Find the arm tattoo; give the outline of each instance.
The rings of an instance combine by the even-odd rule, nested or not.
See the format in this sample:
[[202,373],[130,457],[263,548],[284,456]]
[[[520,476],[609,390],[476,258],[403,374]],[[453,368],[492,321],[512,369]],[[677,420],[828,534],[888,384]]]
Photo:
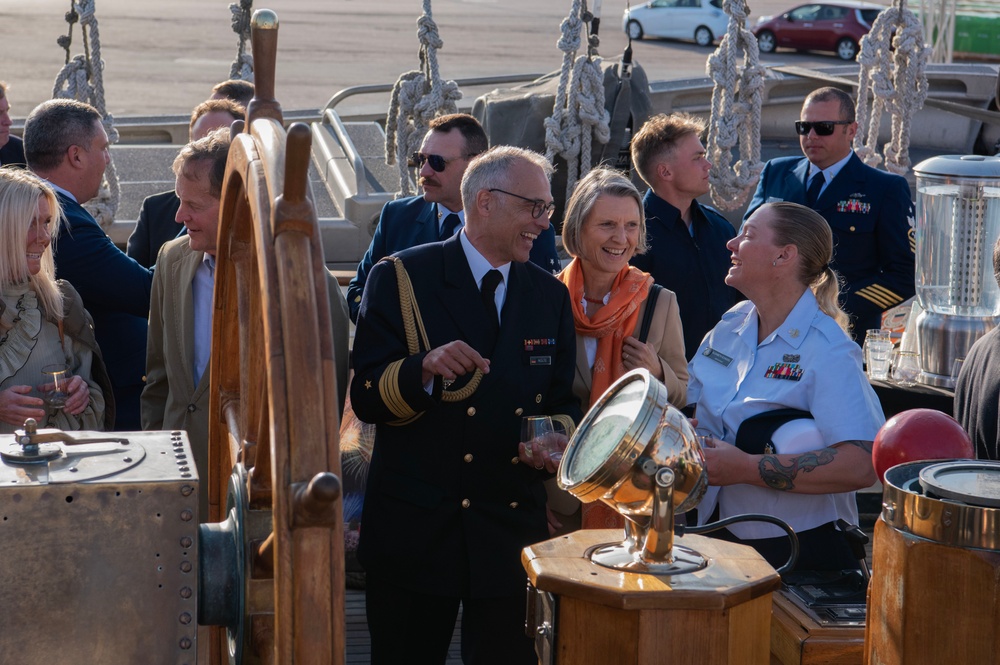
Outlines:
[[760,475],[765,484],[772,489],[783,491],[789,491],[795,488],[794,480],[800,471],[809,472],[833,461],[836,452],[827,448],[820,450],[806,453],[793,458],[787,465],[781,463],[776,455],[763,455],[758,465]]

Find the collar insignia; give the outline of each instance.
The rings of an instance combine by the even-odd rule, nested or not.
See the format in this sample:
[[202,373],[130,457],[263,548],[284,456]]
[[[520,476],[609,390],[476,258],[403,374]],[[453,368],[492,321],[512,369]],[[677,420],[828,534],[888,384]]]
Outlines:
[[789,336],[794,339],[798,337],[800,333],[798,329],[797,328],[793,328],[788,331]]

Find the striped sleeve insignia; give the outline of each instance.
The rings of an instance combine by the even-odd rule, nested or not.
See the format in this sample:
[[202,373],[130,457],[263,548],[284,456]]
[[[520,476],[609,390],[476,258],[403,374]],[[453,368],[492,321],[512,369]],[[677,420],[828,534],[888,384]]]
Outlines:
[[903,297],[881,285],[877,284],[872,284],[857,291],[857,295],[862,297],[878,306],[884,310],[889,308],[903,301]]
[[907,235],[908,235],[909,244],[911,252],[915,254],[916,249],[915,230],[912,226],[908,231]]
[[403,362],[402,359],[389,364],[379,380],[379,390],[381,398],[387,407],[399,420],[409,421],[419,414],[405,402],[399,384],[399,372]]

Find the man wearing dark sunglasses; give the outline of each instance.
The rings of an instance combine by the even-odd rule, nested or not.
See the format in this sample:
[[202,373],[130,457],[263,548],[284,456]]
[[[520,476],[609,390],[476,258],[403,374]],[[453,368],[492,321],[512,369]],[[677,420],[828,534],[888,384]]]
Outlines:
[[880,328],[882,312],[900,303],[915,294],[914,274],[915,246],[913,226],[914,210],[909,186],[904,178],[866,165],[853,151],[852,143],[857,131],[853,98],[838,88],[826,87],[812,92],[804,101],[799,121],[794,125],[805,158],[787,157],[770,160],[764,167],[756,192],[745,214],[744,221],[762,204],[774,201],[789,201],[809,206],[824,216],[833,231],[835,251],[832,266],[845,281],[840,301],[851,316],[854,338],[861,344],[866,329]]
[[[358,266],[357,274],[350,282],[347,293],[351,319],[356,323],[365,284],[373,265],[384,257],[414,246],[444,240],[464,225],[460,184],[470,159],[488,149],[488,140],[480,123],[472,116],[465,114],[451,114],[432,119],[420,150],[410,157],[409,164],[415,171],[424,195],[395,200],[384,206],[370,245]],[[557,272],[560,266],[555,247],[555,232],[551,226],[536,241],[531,253],[531,261],[549,272]]]

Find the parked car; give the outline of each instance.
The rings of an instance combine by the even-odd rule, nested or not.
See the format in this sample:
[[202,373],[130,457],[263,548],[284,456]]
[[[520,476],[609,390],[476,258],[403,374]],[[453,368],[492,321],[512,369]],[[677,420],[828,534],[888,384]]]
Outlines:
[[842,60],[853,61],[858,53],[860,39],[870,31],[873,21],[885,7],[876,4],[847,0],[840,2],[811,3],[799,6],[781,15],[761,17],[753,29],[758,41],[759,48],[762,53],[772,53],[778,46],[803,50],[832,51]]
[[692,39],[700,46],[710,46],[725,34],[728,24],[728,17],[722,9],[722,0],[651,0],[644,5],[627,10],[623,13],[622,28],[631,39],[638,40],[644,37],[655,37],[681,39]]

